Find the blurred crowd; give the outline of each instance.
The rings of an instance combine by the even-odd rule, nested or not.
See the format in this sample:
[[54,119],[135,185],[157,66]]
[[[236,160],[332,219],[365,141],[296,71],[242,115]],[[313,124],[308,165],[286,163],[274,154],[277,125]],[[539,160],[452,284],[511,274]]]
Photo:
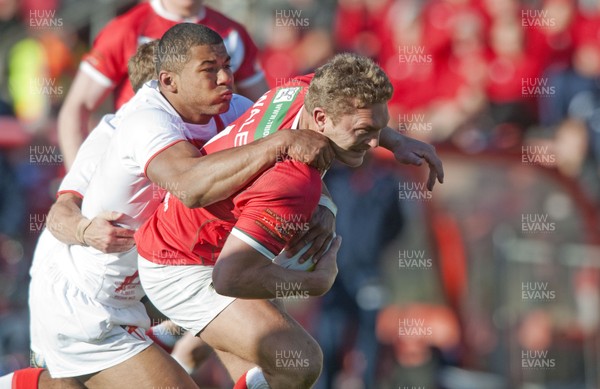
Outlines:
[[[398,201],[399,190],[424,180],[413,171],[401,171],[386,158],[375,155],[358,170],[336,166],[325,179],[340,209],[338,231],[345,238],[340,257],[340,275],[331,291],[316,303],[299,302],[291,306],[324,348],[325,366],[320,388],[511,387],[505,380],[515,368],[504,354],[516,352],[501,341],[511,338],[504,332],[514,329],[518,349],[551,349],[561,346],[532,335],[553,336],[555,319],[537,306],[503,327],[498,324],[498,298],[511,288],[496,279],[525,271],[479,260],[487,255],[506,259],[508,255],[495,255],[497,237],[507,230],[491,227],[511,209],[517,215],[540,206],[537,213],[550,214],[547,195],[554,193],[554,207],[564,208],[565,198],[585,203],[587,215],[596,218],[600,193],[600,3],[596,0],[209,0],[206,4],[243,23],[259,46],[262,67],[271,88],[283,84],[295,75],[309,73],[339,51],[351,51],[374,58],[387,72],[396,90],[389,105],[392,128],[436,145],[448,168],[449,193],[431,202]],[[56,116],[81,59],[92,43],[98,13],[89,11],[89,20],[75,19],[71,10],[85,2],[90,10],[100,9],[96,1],[42,0],[0,0],[0,375],[28,363],[27,284],[32,252],[64,170],[56,139]],[[557,343],[570,344],[555,354],[570,368],[556,369],[557,381],[584,388],[584,360],[572,369],[568,363],[569,347],[583,347],[583,329],[565,323]],[[540,279],[573,282],[577,285],[563,293],[565,306],[590,303],[576,294],[597,293],[598,274],[573,271],[572,278],[564,279],[546,269],[545,277],[518,278],[513,288],[523,288],[521,280]],[[570,230],[559,238],[572,243],[599,242],[582,215],[561,217]],[[398,256],[402,260],[421,260],[422,268],[430,268],[433,260],[439,272],[398,271]],[[553,172],[554,181],[575,187],[576,195],[541,179],[537,171],[522,170],[534,165]],[[136,2],[102,2],[104,21],[136,4]],[[423,336],[397,336],[408,328],[419,327],[419,319],[430,323]],[[510,168],[498,163],[486,170],[482,161],[489,155],[500,155]],[[488,375],[466,378],[452,368],[472,368]],[[462,298],[467,289],[481,294],[479,300]],[[542,383],[541,374],[530,379]],[[471,334],[478,341],[465,341]],[[455,244],[461,239],[468,248]],[[466,387],[464,382],[480,382]]]

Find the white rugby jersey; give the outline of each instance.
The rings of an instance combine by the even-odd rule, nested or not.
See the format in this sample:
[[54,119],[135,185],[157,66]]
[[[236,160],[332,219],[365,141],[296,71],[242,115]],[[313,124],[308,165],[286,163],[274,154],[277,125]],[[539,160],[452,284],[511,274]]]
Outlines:
[[57,194],[71,192],[83,198],[90,180],[102,156],[107,149],[115,129],[113,124],[116,114],[108,114],[103,116],[98,124],[83,142],[78,151],[75,159],[71,168],[62,181]]
[[[180,141],[190,141],[197,145],[206,141],[217,133],[217,124],[213,118],[207,125],[196,125],[185,123],[158,90],[156,81],[150,81],[113,117],[108,117],[104,133],[108,133],[110,126],[115,128],[109,142],[101,135],[81,149],[81,153],[89,153],[89,157],[81,156],[81,164],[74,164],[60,190],[77,192],[83,195],[82,212],[85,217],[91,219],[103,211],[117,211],[126,215],[117,223],[123,227],[137,229],[154,211],[164,196],[165,191],[146,177],[145,170],[150,160],[163,150]],[[90,247],[65,245],[64,256],[58,261],[64,274],[81,289],[102,303],[119,307],[138,301],[144,295],[137,274],[137,251],[135,247],[126,253],[106,254]],[[252,102],[244,97],[234,94],[227,112],[218,116],[226,127],[251,106]],[[98,149],[105,147],[105,151],[94,169],[93,162],[99,156]],[[174,187],[168,190],[175,193],[178,189]]]

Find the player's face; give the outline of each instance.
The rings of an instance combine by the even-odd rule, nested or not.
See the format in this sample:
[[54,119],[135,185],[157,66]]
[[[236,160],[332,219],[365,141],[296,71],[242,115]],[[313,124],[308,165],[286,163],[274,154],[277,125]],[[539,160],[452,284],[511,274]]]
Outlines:
[[379,103],[366,108],[357,109],[354,113],[344,115],[337,119],[335,125],[328,117],[323,134],[333,142],[333,146],[337,159],[350,166],[358,166],[362,164],[364,156],[369,149],[377,147],[381,130],[386,126],[389,119],[387,104],[383,103]]
[[179,80],[178,87],[179,100],[184,104],[187,109],[193,111],[186,115],[209,117],[226,112],[229,108],[233,90],[233,77],[230,65],[230,58],[223,44],[216,45],[204,45],[192,47],[190,51],[190,58],[178,76]]

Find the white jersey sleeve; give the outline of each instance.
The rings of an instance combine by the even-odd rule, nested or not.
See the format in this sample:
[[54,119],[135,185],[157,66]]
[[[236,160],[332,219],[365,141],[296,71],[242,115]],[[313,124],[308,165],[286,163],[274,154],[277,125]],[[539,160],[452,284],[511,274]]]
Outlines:
[[162,110],[154,109],[147,109],[138,111],[127,116],[120,122],[118,130],[119,140],[116,146],[121,148],[122,151],[118,153],[124,164],[130,164],[131,167],[142,168],[141,173],[145,175],[148,164],[157,154],[176,143],[180,141],[186,141],[186,127],[184,122],[180,118]]
[[64,178],[58,190],[57,195],[68,192],[74,193],[82,197],[84,196],[92,176],[102,156],[107,149],[114,132],[114,128],[111,122],[115,115],[110,114],[104,116],[99,123],[80,146],[73,164],[71,168]]

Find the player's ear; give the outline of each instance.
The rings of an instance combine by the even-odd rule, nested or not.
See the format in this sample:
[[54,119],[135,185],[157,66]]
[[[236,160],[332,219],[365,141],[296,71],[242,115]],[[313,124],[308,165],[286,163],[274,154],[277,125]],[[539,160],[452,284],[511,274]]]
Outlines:
[[313,115],[313,119],[315,123],[317,126],[317,131],[322,133],[323,131],[324,133],[325,126],[327,119],[327,115],[323,109],[319,107],[315,107],[317,108],[314,108],[312,113]]
[[161,70],[158,76],[159,83],[161,87],[168,91],[172,93],[176,93],[177,91],[177,81],[175,77],[174,78],[174,73],[163,70]]

